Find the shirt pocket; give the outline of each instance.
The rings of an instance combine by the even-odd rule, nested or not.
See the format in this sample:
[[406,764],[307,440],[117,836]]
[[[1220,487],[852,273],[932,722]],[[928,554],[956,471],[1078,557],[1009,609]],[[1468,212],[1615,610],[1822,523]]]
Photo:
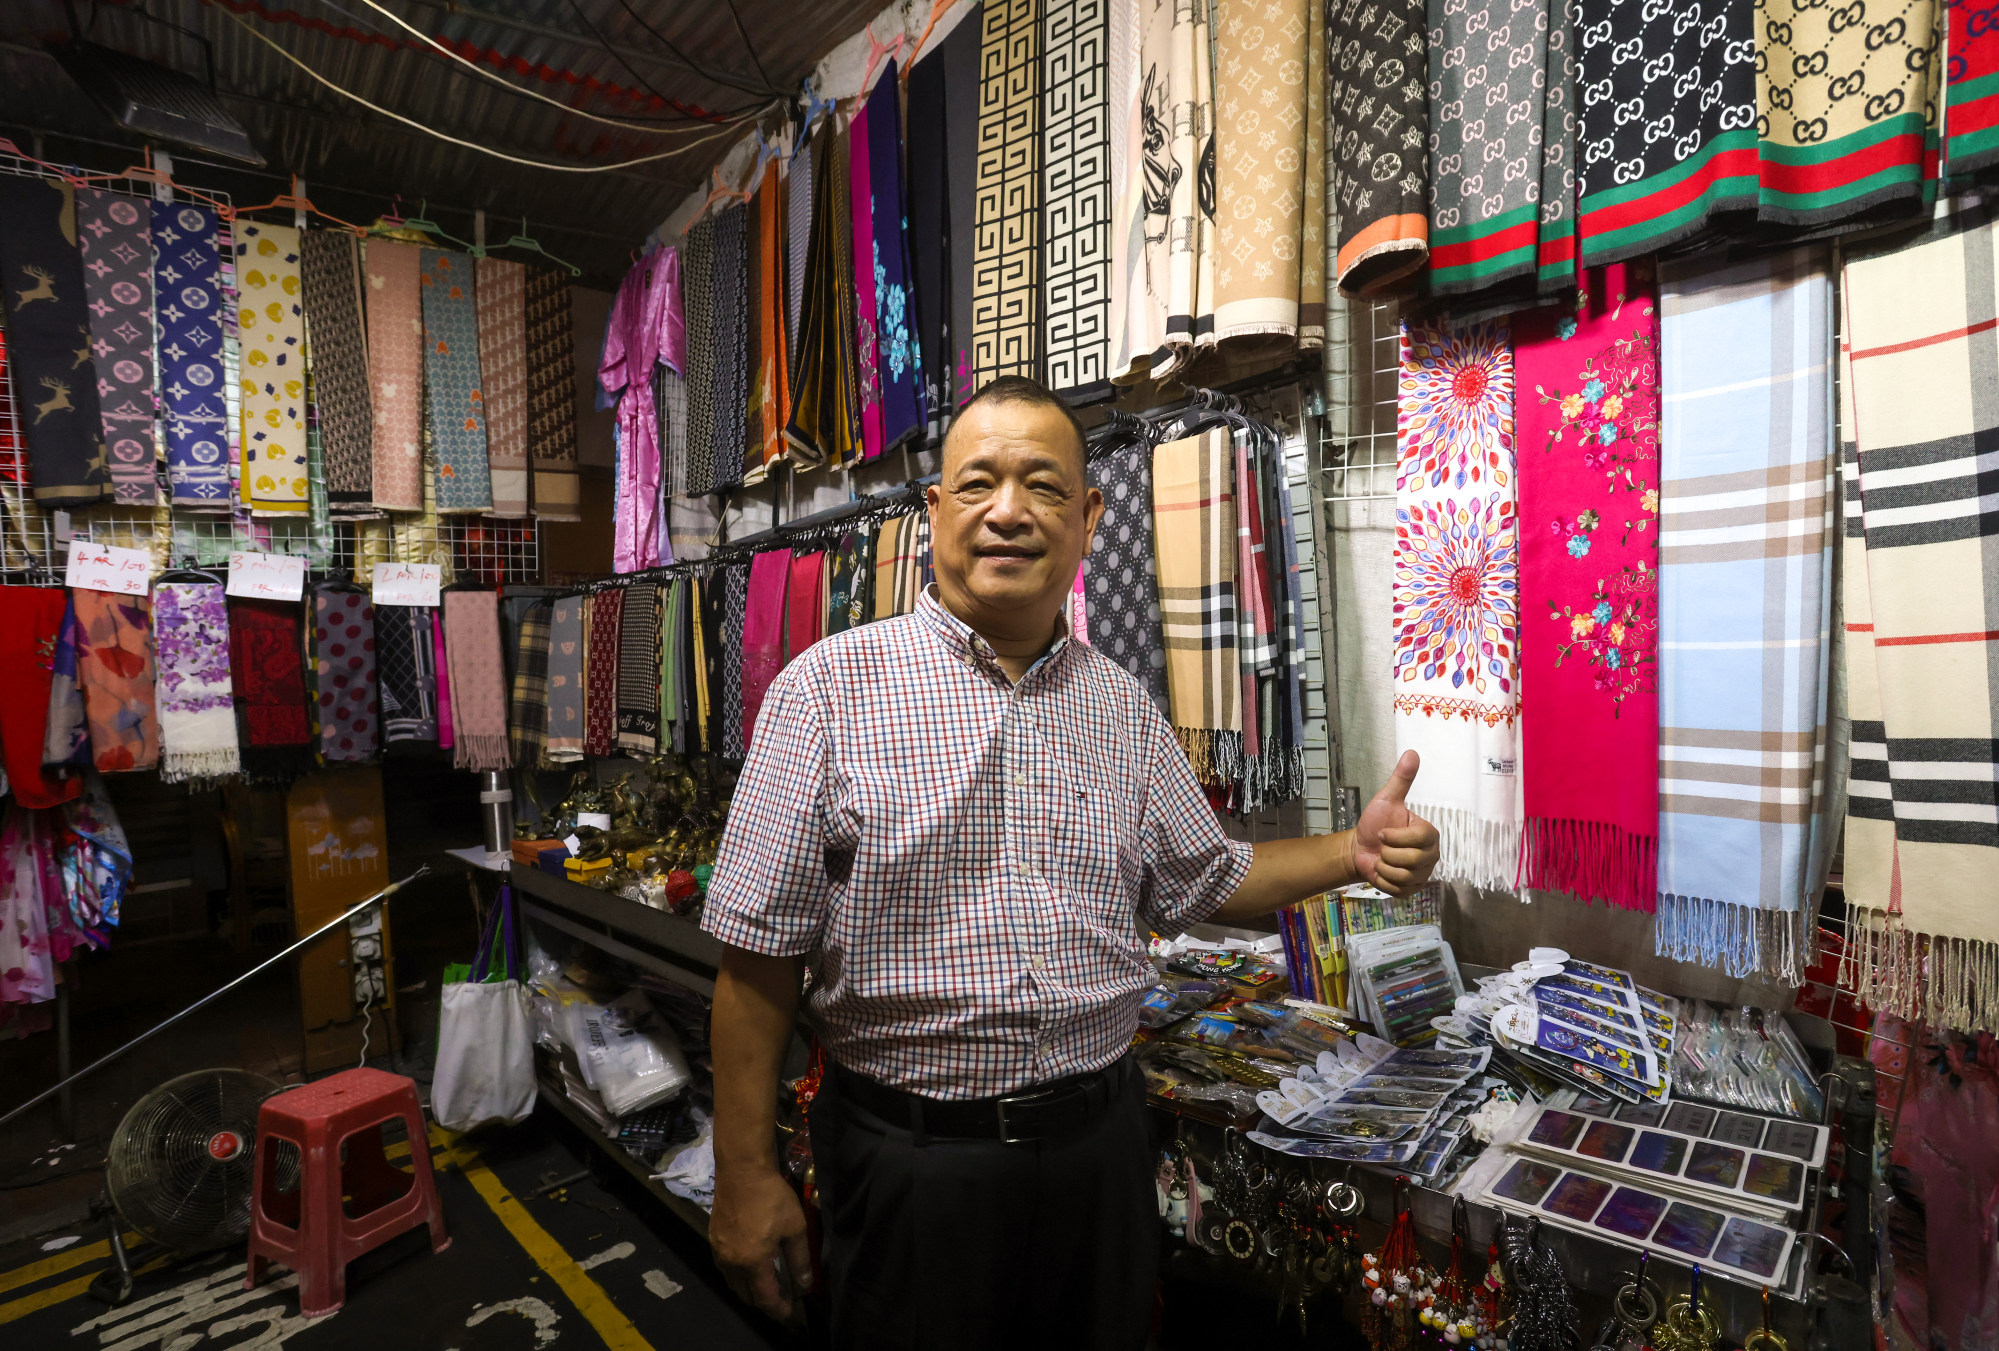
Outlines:
[[1041,797],[1046,819],[1046,838],[1053,878],[1086,924],[1127,937],[1133,931],[1139,858],[1134,802],[1141,789],[1104,756],[1069,748],[1053,756],[1055,772]]

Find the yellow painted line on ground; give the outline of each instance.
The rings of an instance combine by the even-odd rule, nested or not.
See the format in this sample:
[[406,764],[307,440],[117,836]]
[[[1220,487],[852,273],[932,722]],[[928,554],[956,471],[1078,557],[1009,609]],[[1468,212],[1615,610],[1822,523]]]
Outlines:
[[[87,1262],[111,1256],[108,1241],[101,1240],[93,1244],[81,1246],[0,1274],[0,1294],[39,1281]],[[141,1240],[136,1233],[127,1233],[122,1237],[128,1249]]]
[[[0,1326],[48,1308],[68,1301],[84,1294],[99,1273],[94,1272],[0,1305]],[[135,1269],[140,1272],[152,1271],[164,1265],[169,1259],[162,1256]]]
[[534,1218],[469,1145],[459,1143],[457,1136],[433,1129],[432,1142],[444,1145],[437,1162],[455,1162],[476,1191],[530,1257],[556,1284],[601,1337],[610,1351],[654,1351],[649,1343],[603,1290]]

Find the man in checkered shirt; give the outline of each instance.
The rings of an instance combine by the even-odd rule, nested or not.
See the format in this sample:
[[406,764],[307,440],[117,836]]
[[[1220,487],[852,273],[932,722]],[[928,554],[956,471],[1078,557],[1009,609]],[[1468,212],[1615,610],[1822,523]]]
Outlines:
[[726,945],[713,1007],[716,1191],[709,1238],[737,1292],[780,1317],[813,1272],[800,1202],[778,1169],[774,1120],[779,1073],[810,967],[806,1007],[831,1061],[809,1120],[835,1347],[1014,1347],[1031,1333],[1088,1349],[1142,1346],[1153,1305],[1159,1235],[1140,1074],[1128,1053],[1141,996],[1155,983],[1144,936],[1208,920],[1238,922],[1358,880],[1400,896],[1421,887],[1437,861],[1437,831],[1402,805],[1418,764],[1410,752],[1351,832],[1250,845],[1226,838],[1171,730],[1137,681],[1106,655],[1067,638],[1060,612],[1104,509],[1085,477],[1083,429],[1063,402],[1033,381],[1007,376],[985,387],[955,418],[929,502],[936,583],[914,613],[838,634],[800,654],[772,683],[758,718],[706,903],[704,926]]

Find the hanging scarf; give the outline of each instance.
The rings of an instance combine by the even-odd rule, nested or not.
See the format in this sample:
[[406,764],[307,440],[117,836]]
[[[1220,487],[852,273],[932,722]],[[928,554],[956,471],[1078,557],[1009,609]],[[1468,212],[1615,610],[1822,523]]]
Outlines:
[[60,588],[0,586],[0,688],[8,692],[0,701],[0,750],[9,789],[18,805],[32,809],[53,806],[76,797],[78,781],[45,773],[43,760],[53,675],[51,661],[70,595]]
[[1134,78],[1124,81],[1125,103],[1113,109],[1112,140],[1122,143],[1126,170],[1123,189],[1114,204],[1111,230],[1112,274],[1110,369],[1113,380],[1144,379],[1154,361],[1166,361],[1165,319],[1168,221],[1174,191],[1193,168],[1176,159],[1172,134],[1171,59],[1172,6],[1156,5],[1140,8],[1138,21],[1129,31],[1130,50],[1111,55],[1134,66]]
[[1667,265],[1661,276],[1662,383],[1671,413],[1660,448],[1660,797],[1657,949],[1664,956],[1797,984],[1804,980],[1829,845],[1826,766],[1832,572],[1831,277],[1822,251],[1802,248],[1737,264],[1719,257]]
[[[423,508],[423,384],[422,251],[418,246],[386,239],[370,239],[364,246],[368,362],[373,429],[371,458],[372,500],[376,508],[415,512]],[[574,402],[573,370],[564,384],[565,397]]]
[[685,752],[686,717],[681,703],[686,680],[686,660],[683,649],[686,620],[688,578],[673,578],[664,583],[660,614],[660,639],[657,657],[659,672],[658,694],[662,749],[668,746],[678,752]]
[[1906,0],[1891,23],[1852,21],[1850,11],[1793,0],[1762,0],[1756,11],[1757,56],[1755,70],[1760,220],[1798,226],[1820,225],[1862,214],[1902,214],[1913,210],[1924,190],[1927,110],[1932,110],[1943,6],[1924,0]]
[[851,532],[841,536],[837,545],[828,555],[825,574],[828,602],[824,625],[825,634],[830,635],[858,627],[865,621],[868,611],[867,584],[872,574],[870,551],[872,536],[865,532]]
[[617,396],[618,455],[613,518],[613,572],[626,573],[658,563],[660,464],[658,413],[651,376],[659,359],[665,315],[671,294],[678,290],[678,254],[665,249],[640,259],[621,282],[608,323],[597,379],[604,392]]
[[242,393],[241,410],[243,433],[241,487],[254,516],[304,515],[308,509],[305,334],[300,296],[300,231],[287,227],[240,220],[235,222]]
[[73,921],[86,931],[83,939],[99,949],[108,944],[111,929],[119,925],[122,901],[132,881],[133,863],[131,847],[100,776],[91,771],[84,771],[82,796],[62,808],[62,829],[58,834],[57,865]]
[[485,512],[491,508],[492,500],[479,348],[475,271],[471,257],[453,251],[422,249],[422,301],[425,396],[430,451],[435,463],[434,481],[438,513],[442,515]]
[[1577,287],[1576,178],[1579,121],[1577,81],[1579,40],[1576,23],[1580,0],[1550,0],[1550,24],[1547,41],[1547,83],[1544,113],[1537,257],[1537,290],[1543,296],[1562,295]]
[[[46,838],[46,817],[10,801],[0,807],[0,1004],[42,1003],[56,998],[58,991],[55,948],[47,920],[52,901],[44,895],[45,884],[53,882],[52,842]],[[64,939],[64,958],[71,943]]]
[[622,605],[616,683],[616,748],[637,755],[653,755],[659,745],[660,631],[659,587],[640,582],[626,589]]
[[551,268],[529,268],[524,287],[525,352],[528,435],[533,476],[533,512],[539,519],[560,521],[580,520],[575,413],[575,360],[572,305],[568,274]]
[[[721,706],[721,754],[740,760],[745,755],[747,743],[744,714],[746,689],[745,638],[751,565],[735,564],[721,569],[722,606],[720,674]],[[709,584],[711,591],[716,589],[712,578]]]
[[362,592],[328,584],[314,587],[312,632],[321,756],[327,762],[364,762],[375,758],[380,739],[376,692],[376,614],[370,599]]
[[[898,63],[891,60],[867,101],[872,237],[871,243],[877,365],[885,450],[894,450],[923,433],[926,420],[910,283],[912,267],[907,236],[907,215],[901,159],[903,141],[899,102]],[[1077,247],[1088,247],[1087,239],[1076,239]],[[1101,233],[1102,214],[1098,213],[1096,230]]]
[[800,326],[810,244],[814,181],[814,142],[802,129],[785,174],[785,247],[788,374],[795,379]]
[[304,750],[310,739],[300,626],[300,604],[232,598],[227,602],[231,680],[237,711],[239,753],[245,780],[255,785],[285,784],[310,765]]
[[783,661],[786,665],[825,635],[827,601],[824,580],[825,553],[819,551],[801,552],[791,554],[787,584],[783,640]]
[[1327,154],[1326,99],[1327,89],[1326,4],[1308,2],[1308,12],[1304,189],[1300,223],[1299,349],[1316,350],[1325,346],[1327,314],[1327,210],[1329,199]]
[[1578,0],[1580,124],[1578,133],[1577,182],[1581,266],[1590,267],[1651,253],[1702,233],[1715,213],[1757,206],[1755,58],[1759,9],[1751,5],[1729,5],[1705,12],[1697,0],[1673,0],[1648,8],[1615,0]]
[[51,659],[46,728],[41,761],[44,771],[59,777],[90,766],[88,723],[77,672],[77,630],[74,601],[67,596]]
[[1854,813],[1886,777],[1893,833],[1849,831],[1846,842],[1847,954],[1841,981],[1877,1009],[1951,1028],[1999,1031],[1999,915],[1990,882],[1999,872],[1999,817],[1989,695],[1999,662],[1990,616],[1995,582],[1979,543],[1999,530],[1981,450],[1999,428],[1999,414],[1980,393],[1989,383],[1988,337],[1996,319],[1988,268],[1998,234],[1981,212],[1947,220],[1899,250],[1847,261],[1844,311],[1856,432],[1861,535],[1846,542],[1865,570],[1851,570],[1847,609]]
[[[950,408],[954,407],[950,355],[950,245],[946,187],[948,182],[945,70],[940,48],[911,65],[907,82],[908,115],[905,181],[912,341],[916,352],[921,401],[926,413],[926,444],[939,445],[948,428]],[[1104,249],[1109,249],[1109,232],[1104,233]]]
[[213,209],[186,203],[155,202],[152,206],[153,281],[158,300],[157,309],[160,393],[166,431],[169,489],[174,506],[223,507],[229,499],[227,416],[218,222]]
[[616,586],[591,596],[586,613],[584,670],[585,690],[585,753],[602,758],[613,754],[616,742],[622,615],[626,592]]
[[1999,156],[1999,77],[1999,30],[1982,6],[1948,3],[1942,7],[1947,18],[1946,61],[1933,54],[1930,59],[1932,70],[1943,64],[1942,174],[1959,177],[1989,167]]
[[347,231],[313,230],[301,236],[301,276],[306,330],[312,353],[313,389],[328,500],[333,511],[366,509],[374,503],[373,444],[374,432],[367,340],[363,322],[363,293],[359,242]]
[[237,774],[240,764],[229,669],[228,617],[223,585],[215,583],[159,583],[152,596],[155,644],[159,666],[158,689],[161,777],[166,783],[211,782]]
[[747,428],[752,314],[750,296],[752,261],[749,252],[749,211],[739,203],[720,212],[716,219],[713,311],[717,328],[717,354],[714,455],[716,489],[726,489],[743,482]]
[[409,749],[434,749],[440,737],[437,716],[437,677],[433,644],[433,612],[430,607],[376,606],[375,611],[375,653],[385,751],[404,743],[417,743]]
[[1219,340],[1297,336],[1300,286],[1300,240],[1306,141],[1305,116],[1279,117],[1278,107],[1304,111],[1309,0],[1220,0],[1218,24],[1216,196],[1227,207],[1217,216],[1216,331]]
[[915,604],[915,579],[917,575],[916,542],[916,516],[909,515],[886,519],[875,532],[873,547],[873,573],[871,618],[878,620],[913,612]]
[[1041,0],[994,1],[981,12],[982,53],[974,218],[973,310],[971,352],[973,386],[981,387],[1003,374],[1038,376],[1040,360],[1040,94]]
[[1105,501],[1104,512],[1083,579],[1090,621],[1090,642],[1136,677],[1162,714],[1169,713],[1165,651],[1161,634],[1157,576],[1152,534],[1151,450],[1143,441],[1132,440],[1095,461],[1090,467]]
[[749,486],[762,482],[765,474],[762,459],[762,388],[759,382],[764,357],[765,317],[770,314],[766,284],[774,280],[763,268],[766,251],[764,223],[757,196],[752,194],[743,207],[743,306],[742,310],[744,393],[743,439],[735,445],[733,463],[735,476],[731,486]]
[[542,764],[548,740],[549,700],[548,682],[550,662],[552,603],[536,600],[520,619],[513,671],[509,727],[513,765],[527,770]]
[[1398,385],[1398,463],[1393,614],[1396,750],[1416,749],[1422,758],[1419,797],[1409,808],[1438,826],[1443,841],[1438,876],[1508,890],[1516,877],[1519,841],[1516,740],[1519,555],[1515,507],[1514,374],[1504,322],[1437,328],[1404,324]]
[[1158,447],[1152,454],[1152,505],[1155,560],[1171,724],[1200,781],[1213,784],[1232,782],[1241,776],[1243,714],[1236,595],[1238,545],[1232,487],[1232,443],[1227,430],[1215,429]]
[[855,287],[854,336],[860,404],[859,409],[863,461],[879,457],[884,451],[884,424],[879,371],[878,316],[874,264],[873,186],[871,172],[872,147],[869,131],[869,105],[864,104],[852,120],[848,143],[850,242]]
[[547,742],[545,759],[551,763],[573,762],[584,758],[584,707],[582,614],[585,597],[572,595],[553,601],[549,625]]
[[778,459],[786,450],[784,432],[790,418],[790,392],[788,348],[783,188],[776,160],[772,161],[752,202],[757,222],[757,265],[759,303],[757,307],[758,359],[753,375],[751,406],[755,414],[749,429],[752,440],[747,462],[756,471]]
[[715,444],[717,393],[717,329],[714,310],[714,261],[716,226],[712,217],[696,221],[686,233],[682,256],[687,354],[687,493],[693,497],[715,492]]
[[95,769],[105,773],[147,769],[157,764],[160,752],[150,600],[145,597],[121,596],[98,591],[72,590],[76,612],[78,679],[83,691]]
[[1557,715],[1523,720],[1521,730],[1525,822],[1518,884],[1650,912],[1656,901],[1659,804],[1659,599],[1660,373],[1655,282],[1649,260],[1588,272],[1576,306],[1519,317],[1513,327],[1519,453],[1527,462],[1519,483],[1521,679]]
[[[1059,391],[1108,392],[1109,366],[1112,168],[1107,150],[1112,126],[1104,68],[1112,6],[1081,0],[1045,0],[1047,44],[1043,51],[1041,80],[1047,107],[1042,148],[1045,231],[1048,239],[1042,341],[1048,387]],[[912,102],[911,135],[916,124]]]
[[430,610],[433,665],[437,681],[438,741],[439,749],[455,749],[451,672],[447,650],[447,635],[441,608]]
[[112,498],[112,488],[95,374],[90,365],[90,319],[77,231],[74,192],[68,185],[6,175],[0,177],[0,296],[4,303],[9,345],[9,375],[28,452],[35,503],[45,508],[86,506]]
[[847,133],[834,131],[829,118],[815,136],[813,207],[810,252],[789,423],[785,433],[795,463],[800,467],[851,463],[860,453],[859,395],[853,339],[848,169],[846,159]]
[[520,264],[488,256],[476,259],[476,303],[481,394],[487,423],[487,451],[493,498],[491,515],[518,519],[528,515],[529,483],[528,476],[526,268]]
[[1235,432],[1230,440],[1233,463],[1231,492],[1236,550],[1235,610],[1237,623],[1236,659],[1242,688],[1242,762],[1239,777],[1246,790],[1245,810],[1256,810],[1264,798],[1263,735],[1259,689],[1260,677],[1274,670],[1275,646],[1262,557],[1264,543],[1257,511],[1258,488],[1249,462],[1247,433]]
[[1287,725],[1287,739],[1296,776],[1291,797],[1304,793],[1303,755],[1306,742],[1304,681],[1306,676],[1304,589],[1307,575],[1301,571],[1295,498],[1287,476],[1280,471],[1275,477],[1276,510],[1273,518],[1279,523],[1280,559],[1285,613],[1283,617],[1283,675]]
[[946,215],[952,226],[949,242],[949,343],[946,358],[951,367],[953,407],[961,406],[976,393],[974,348],[975,281],[978,250],[977,232],[982,114],[985,16],[983,6],[975,4],[939,46],[939,58],[944,64],[946,112]]
[[151,273],[152,247],[149,204],[124,194],[86,187],[77,192],[78,242],[90,315],[91,347],[114,501],[126,505],[151,505],[157,498],[154,384],[154,298]]
[[455,744],[454,767],[478,771],[504,770],[510,767],[506,719],[507,701],[499,635],[497,596],[489,591],[450,591],[442,596],[449,664],[449,688]]
[[744,747],[752,746],[756,720],[769,685],[784,665],[787,578],[791,567],[790,552],[780,549],[758,553],[751,562],[741,642],[742,730]]

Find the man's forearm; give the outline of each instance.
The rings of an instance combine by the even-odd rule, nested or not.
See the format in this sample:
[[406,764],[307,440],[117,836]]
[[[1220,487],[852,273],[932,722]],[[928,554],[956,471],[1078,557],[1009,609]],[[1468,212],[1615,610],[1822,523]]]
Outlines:
[[1355,864],[1353,830],[1327,835],[1257,842],[1251,869],[1230,899],[1210,918],[1217,923],[1233,923],[1256,918],[1307,898],[1363,880]]
[[710,1034],[715,1090],[714,1150],[718,1172],[774,1168],[776,1099],[779,1076],[796,1017],[802,973],[802,959],[770,957],[726,946],[715,988]]

